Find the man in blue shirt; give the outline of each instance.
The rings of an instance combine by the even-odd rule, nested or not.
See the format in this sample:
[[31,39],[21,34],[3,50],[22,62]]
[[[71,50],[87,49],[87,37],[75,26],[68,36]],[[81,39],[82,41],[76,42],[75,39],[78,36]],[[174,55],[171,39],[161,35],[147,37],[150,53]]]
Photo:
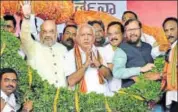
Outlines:
[[135,76],[139,75],[144,72],[150,71],[154,66],[153,61],[153,59],[151,55],[151,49],[152,49],[151,45],[141,41],[141,31],[142,26],[141,22],[135,19],[131,19],[126,22],[124,27],[125,29],[125,35],[127,38],[127,42],[125,43],[120,44],[119,48],[115,51],[115,55],[113,61],[114,66],[113,69],[113,73],[114,77],[121,79],[123,79],[122,82],[122,87],[127,87],[133,84],[135,79]]

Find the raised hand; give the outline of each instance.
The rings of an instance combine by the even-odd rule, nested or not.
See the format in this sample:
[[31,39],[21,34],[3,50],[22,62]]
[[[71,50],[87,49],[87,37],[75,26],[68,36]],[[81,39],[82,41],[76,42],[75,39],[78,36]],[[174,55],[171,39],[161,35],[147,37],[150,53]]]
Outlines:
[[23,14],[26,19],[29,19],[32,11],[31,10],[31,2],[29,1],[23,1],[23,4],[21,1],[20,4],[22,8]]

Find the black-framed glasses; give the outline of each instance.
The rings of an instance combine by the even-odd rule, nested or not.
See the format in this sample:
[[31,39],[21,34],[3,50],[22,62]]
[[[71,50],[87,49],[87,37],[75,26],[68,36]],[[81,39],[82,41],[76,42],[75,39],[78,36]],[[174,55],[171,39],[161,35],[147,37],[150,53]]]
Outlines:
[[134,28],[125,30],[127,32],[131,32],[136,31],[142,29],[140,28]]

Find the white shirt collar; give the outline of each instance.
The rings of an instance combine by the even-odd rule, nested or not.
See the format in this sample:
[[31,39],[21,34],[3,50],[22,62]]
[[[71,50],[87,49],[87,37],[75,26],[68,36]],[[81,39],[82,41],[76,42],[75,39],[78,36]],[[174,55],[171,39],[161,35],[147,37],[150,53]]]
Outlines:
[[177,39],[171,46],[171,49],[174,48],[174,47],[177,43]]
[[1,96],[5,101],[6,102],[12,106],[16,107],[14,106],[16,106],[16,102],[15,95],[13,93],[9,96],[6,95],[5,92],[4,93],[1,89]]
[[9,98],[1,89],[1,98],[3,98],[3,101],[4,99],[6,103],[7,102]]

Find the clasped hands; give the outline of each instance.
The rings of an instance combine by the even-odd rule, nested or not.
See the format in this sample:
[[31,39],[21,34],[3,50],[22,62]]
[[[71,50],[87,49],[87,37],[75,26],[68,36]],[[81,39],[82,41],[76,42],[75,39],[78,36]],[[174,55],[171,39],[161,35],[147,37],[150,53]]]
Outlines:
[[101,65],[100,60],[97,59],[95,55],[92,51],[88,51],[87,53],[86,51],[86,61],[84,65],[85,68],[88,68],[89,66],[93,68],[99,68]]

